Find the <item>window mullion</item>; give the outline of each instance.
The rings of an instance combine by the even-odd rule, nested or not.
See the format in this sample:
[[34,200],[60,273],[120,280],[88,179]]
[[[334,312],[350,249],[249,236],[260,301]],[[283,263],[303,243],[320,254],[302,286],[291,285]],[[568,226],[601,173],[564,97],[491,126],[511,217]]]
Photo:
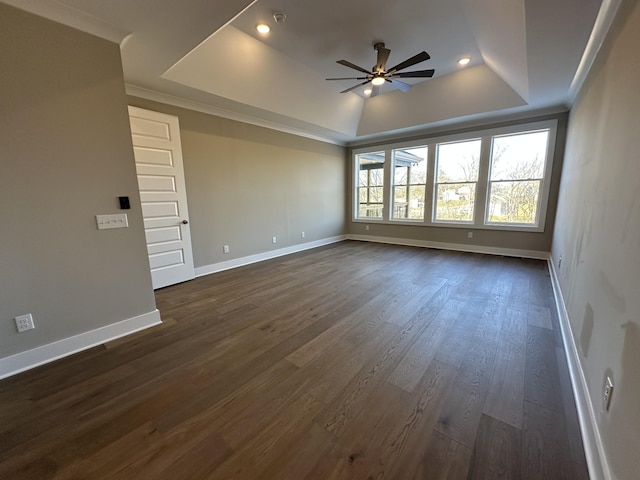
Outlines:
[[483,136],[481,142],[481,146],[478,175],[478,180],[476,188],[476,201],[474,211],[474,225],[481,225],[485,223],[488,194],[491,147],[491,136]]
[[434,211],[435,185],[436,150],[436,144],[431,143],[428,144],[427,167],[427,171],[425,191],[424,223],[429,225],[433,224]]
[[392,149],[384,149],[385,157],[383,175],[383,210],[382,217],[384,221],[391,221],[391,212],[392,210],[390,206],[393,201],[391,184],[393,179],[392,174],[393,167],[392,162]]

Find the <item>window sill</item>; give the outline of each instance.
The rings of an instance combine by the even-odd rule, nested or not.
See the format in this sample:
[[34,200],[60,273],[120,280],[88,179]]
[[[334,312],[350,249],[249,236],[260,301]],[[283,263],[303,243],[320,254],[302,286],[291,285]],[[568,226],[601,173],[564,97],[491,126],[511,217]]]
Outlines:
[[393,225],[398,226],[410,226],[444,228],[453,228],[473,230],[511,231],[513,232],[544,233],[544,228],[536,225],[526,226],[500,224],[492,225],[469,223],[435,222],[416,220],[396,220],[366,219],[358,218],[352,220],[353,223],[364,224],[368,223],[373,224]]

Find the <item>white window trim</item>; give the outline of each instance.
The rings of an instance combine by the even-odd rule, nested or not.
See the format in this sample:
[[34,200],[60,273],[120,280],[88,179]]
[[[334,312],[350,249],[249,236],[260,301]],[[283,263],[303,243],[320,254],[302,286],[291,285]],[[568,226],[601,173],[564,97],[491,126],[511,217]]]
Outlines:
[[[423,219],[396,218],[392,217],[393,209],[395,204],[394,189],[396,186],[394,179],[395,175],[396,161],[393,152],[398,149],[390,149],[390,155],[392,162],[390,169],[390,180],[393,184],[390,184],[390,195],[389,199],[390,211],[390,221],[394,224],[401,222],[406,222],[413,225],[423,223]],[[429,162],[427,158],[426,172],[427,176],[425,180],[425,196],[424,215],[426,215],[427,209],[427,197],[429,189],[428,186],[429,166]],[[420,147],[427,147],[426,143],[417,146]],[[431,155],[430,149],[428,149],[427,156]],[[423,185],[421,184],[414,184],[408,183],[408,185]],[[408,177],[406,182],[410,182],[410,178]],[[407,147],[406,149],[411,149]]]
[[[388,144],[360,148],[352,150],[352,221],[356,223],[373,223],[393,225],[425,226],[432,227],[535,232],[543,232],[545,227],[551,182],[551,176],[554,160],[557,131],[557,119],[518,124],[502,127],[471,131],[463,133],[430,137],[404,142],[396,142]],[[485,223],[489,204],[489,179],[491,140],[493,136],[521,133],[549,129],[547,156],[544,169],[541,192],[538,201],[538,221],[536,225]],[[434,221],[435,169],[436,144],[441,143],[461,141],[482,138],[479,177],[476,190],[474,217],[473,222]],[[396,149],[408,149],[423,146],[428,147],[427,171],[427,179],[425,199],[425,220],[391,219],[391,208],[393,191],[391,183],[392,179],[392,151]],[[381,152],[385,153],[383,194],[385,199],[382,218],[358,218],[358,204],[357,187],[358,177],[356,156],[364,153]]]

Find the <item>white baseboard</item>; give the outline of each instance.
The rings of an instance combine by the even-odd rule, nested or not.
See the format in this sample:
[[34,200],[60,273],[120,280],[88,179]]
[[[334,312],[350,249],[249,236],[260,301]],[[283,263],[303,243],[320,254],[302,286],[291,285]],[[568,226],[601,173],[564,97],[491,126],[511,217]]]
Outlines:
[[203,276],[234,268],[251,264],[310,249],[342,241],[346,239],[346,235],[340,235],[315,241],[283,248],[266,252],[243,257],[231,260],[195,268],[195,273],[196,277]]
[[588,389],[585,375],[583,371],[565,303],[554,264],[550,255],[547,260],[555,299],[568,367],[571,379],[582,436],[586,459],[591,479],[611,480],[612,477],[597,423],[594,407]]
[[160,312],[156,309],[147,313],[70,337],[23,352],[8,357],[0,358],[0,379],[8,377],[67,356],[139,331],[161,323]]
[[398,238],[374,236],[354,234],[349,234],[346,239],[391,244],[449,250],[466,252],[527,258],[547,260],[548,256],[548,252],[485,246],[438,242],[434,242],[426,240],[421,240]]

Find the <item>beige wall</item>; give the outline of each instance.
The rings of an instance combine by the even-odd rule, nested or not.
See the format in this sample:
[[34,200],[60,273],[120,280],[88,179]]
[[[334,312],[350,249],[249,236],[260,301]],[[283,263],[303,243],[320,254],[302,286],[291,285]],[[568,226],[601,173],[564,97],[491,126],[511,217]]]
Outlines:
[[[204,267],[229,260],[344,234],[345,227],[346,149],[341,147],[268,129],[139,98],[128,97],[131,105],[177,116],[179,118],[195,267]],[[223,245],[230,245],[230,254],[223,254]],[[272,243],[272,236],[277,236],[277,245]],[[305,231],[305,239],[301,238],[301,231]]]
[[[554,265],[562,256],[559,278],[574,337],[607,456],[614,478],[622,480],[638,478],[640,470],[640,130],[640,59],[638,52],[640,41],[640,5],[636,0],[624,2],[608,37],[571,113],[566,153],[552,253]],[[601,398],[604,380],[607,374],[613,375],[615,385],[610,412],[604,413]]]
[[[129,129],[119,49],[117,45],[0,4],[0,252],[0,358],[156,310],[148,267]],[[97,231],[95,214],[119,213],[117,196],[131,196],[133,208],[128,212],[130,228],[124,229]],[[18,334],[12,317],[27,313],[33,314],[37,329]]]
[[[528,250],[543,254],[550,251],[557,203],[567,125],[568,114],[564,114],[541,116],[529,118],[515,122],[488,123],[480,127],[446,131],[439,131],[432,136],[443,136],[453,134],[459,134],[491,128],[497,128],[525,123],[554,119],[558,120],[555,151],[547,213],[543,232],[533,232],[489,230],[465,228],[401,225],[384,224],[373,222],[353,221],[353,204],[351,200],[354,183],[352,169],[349,169],[348,221],[347,232],[351,234],[443,243],[466,245],[468,249],[473,246],[505,249]],[[403,139],[394,139],[393,144],[397,143],[428,139],[429,136],[414,137]],[[377,145],[375,142],[367,145],[359,145],[358,148]],[[473,231],[473,238],[469,239],[466,234]],[[368,224],[369,230],[365,230]]]

